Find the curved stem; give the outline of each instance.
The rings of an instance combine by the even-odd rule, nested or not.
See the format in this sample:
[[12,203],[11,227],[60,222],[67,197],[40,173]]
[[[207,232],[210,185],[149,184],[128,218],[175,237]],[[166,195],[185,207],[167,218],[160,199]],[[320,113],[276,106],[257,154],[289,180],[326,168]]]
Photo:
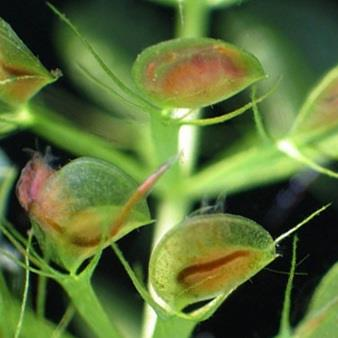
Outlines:
[[298,238],[296,235],[293,239],[292,252],[291,267],[287,284],[285,291],[283,306],[281,321],[280,326],[280,338],[286,338],[291,337],[290,318],[291,304],[292,288],[297,264],[296,263],[296,258],[297,254],[296,254]]

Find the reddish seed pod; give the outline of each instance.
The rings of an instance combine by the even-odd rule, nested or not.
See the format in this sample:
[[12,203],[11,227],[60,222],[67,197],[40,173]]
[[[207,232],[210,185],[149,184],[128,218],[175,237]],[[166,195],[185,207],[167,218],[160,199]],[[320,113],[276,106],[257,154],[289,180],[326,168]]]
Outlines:
[[275,244],[269,233],[256,223],[244,217],[228,214],[214,214],[212,215],[202,215],[191,217],[175,227],[165,235],[156,247],[151,257],[149,271],[150,281],[155,293],[171,306],[179,310],[190,304],[215,297],[222,294],[228,294],[269,263],[276,257]]
[[133,75],[135,83],[139,88],[149,99],[160,107],[167,108],[197,108],[213,104],[232,96],[258,80],[264,77],[263,69],[257,59],[252,55],[232,45],[219,40],[207,38],[186,38],[166,41],[150,47],[143,51],[138,57],[133,67]]
[[0,18],[0,81],[1,85],[0,96],[0,101],[13,106],[22,104],[26,102],[42,88],[46,85],[54,81],[61,75],[60,71],[48,72],[40,62],[25,45],[8,24],[4,20]]
[[108,245],[112,240],[116,240],[138,227],[151,222],[151,218],[145,199],[145,195],[168,168],[170,164],[165,164],[139,186],[135,181],[120,169],[109,163],[91,158],[80,158],[72,161],[58,170],[54,170],[39,153],[35,153],[32,159],[23,170],[17,186],[17,193],[19,201],[28,213],[32,221],[35,233],[47,255],[70,270],[74,270],[87,258],[93,255],[98,249]]

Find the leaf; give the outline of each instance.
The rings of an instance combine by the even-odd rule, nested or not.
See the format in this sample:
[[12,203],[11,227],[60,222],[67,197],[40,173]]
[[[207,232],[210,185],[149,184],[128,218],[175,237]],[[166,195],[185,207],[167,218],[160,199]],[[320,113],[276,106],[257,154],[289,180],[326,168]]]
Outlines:
[[299,113],[299,115],[296,121],[293,129],[293,133],[300,133],[314,131],[326,131],[338,126],[338,66],[336,66],[326,74],[312,90],[306,99]]
[[331,338],[336,336],[338,327],[338,296],[337,292],[338,278],[338,263],[336,263],[326,274],[315,291],[304,319],[299,324],[296,328],[293,337],[296,338]]
[[133,65],[132,74],[136,85],[150,101],[163,108],[198,108],[210,105],[229,98],[265,76],[259,61],[252,55],[232,45],[219,40],[207,38],[184,38],[170,40],[157,44],[146,49],[140,54]]
[[57,71],[49,73],[40,62],[37,57],[34,56],[12,29],[9,24],[0,18],[0,100],[7,104],[15,106],[26,102],[43,87],[48,84],[55,81],[60,75]]
[[156,247],[151,257],[149,271],[150,282],[156,294],[172,307],[180,310],[190,304],[203,300],[210,299],[223,294],[228,294],[259,271],[276,257],[275,246],[272,238],[261,226],[250,220],[240,216],[225,214],[195,216],[178,225],[164,236]]

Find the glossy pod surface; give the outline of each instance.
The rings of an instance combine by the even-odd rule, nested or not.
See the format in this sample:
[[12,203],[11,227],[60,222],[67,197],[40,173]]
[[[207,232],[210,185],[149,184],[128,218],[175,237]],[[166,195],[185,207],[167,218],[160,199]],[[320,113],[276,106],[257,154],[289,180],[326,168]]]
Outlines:
[[232,45],[219,40],[207,38],[186,38],[166,41],[150,47],[143,51],[138,57],[133,67],[133,77],[136,84],[151,102],[163,108],[197,108],[213,104],[232,96],[258,80],[264,77],[263,69],[257,59],[252,55]]
[[150,262],[150,281],[155,292],[166,302],[179,310],[189,304],[214,297],[221,294],[227,294],[251,277],[276,257],[275,248],[272,237],[261,226],[250,220],[239,216],[227,214],[205,215],[195,216],[185,221],[166,234],[155,249]]

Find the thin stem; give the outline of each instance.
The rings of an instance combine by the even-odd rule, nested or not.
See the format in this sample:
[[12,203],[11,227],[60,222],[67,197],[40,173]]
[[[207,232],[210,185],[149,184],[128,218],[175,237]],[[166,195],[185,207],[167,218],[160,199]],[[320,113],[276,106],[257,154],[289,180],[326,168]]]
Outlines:
[[204,126],[208,126],[217,124],[225,122],[230,120],[236,117],[241,115],[247,111],[251,108],[255,109],[255,105],[263,100],[270,95],[270,92],[269,92],[258,98],[255,98],[254,100],[235,110],[219,116],[209,118],[195,119],[183,120],[185,119],[179,119],[178,123],[184,125],[194,125],[203,127]]
[[[261,96],[256,98],[252,95],[252,101],[239,108],[227,113],[223,114],[219,116],[206,118],[202,119],[193,119],[189,118],[189,120],[184,120],[185,117],[190,115],[191,113],[190,111],[181,118],[173,119],[177,123],[185,125],[191,125],[203,127],[225,122],[243,114],[251,108],[257,109],[256,105],[264,100],[272,94],[276,90],[279,80],[275,86],[271,88],[268,92]],[[256,112],[255,115],[260,115],[258,112]],[[257,118],[261,119],[260,116]]]
[[24,289],[19,318],[16,329],[15,333],[14,338],[19,338],[21,331],[23,323],[25,312],[27,301],[28,296],[30,271],[29,268],[29,252],[33,235],[32,229],[31,231],[30,229],[29,234],[28,241],[25,256],[25,268],[26,266],[25,275],[25,280]]
[[38,280],[37,293],[36,304],[37,302],[36,308],[36,312],[38,317],[40,318],[44,318],[45,308],[46,298],[47,286],[48,280],[46,276],[39,275]]
[[[22,262],[14,255],[3,249],[0,249],[0,253],[4,256],[11,260],[20,267],[26,270],[28,269],[29,271],[37,274],[38,275],[44,276],[50,278],[55,278],[55,275],[49,274],[44,272],[44,271],[33,268],[30,266],[26,267],[28,266],[23,262]],[[30,258],[29,258],[30,260],[32,259]]]
[[178,8],[177,18],[176,35],[178,37],[199,37],[204,36],[208,29],[209,17],[209,12],[210,10],[206,0],[185,0],[183,1],[178,1],[180,4]]
[[252,90],[251,98],[252,100],[252,106],[254,115],[254,119],[257,131],[262,140],[266,141],[267,142],[272,142],[272,139],[267,130],[264,124],[263,117],[259,109],[258,108],[257,104],[259,101],[256,97],[256,87],[254,86]]
[[75,25],[67,18],[65,14],[62,13],[54,6],[51,3],[47,2],[48,7],[65,23],[80,40],[83,44],[89,51],[100,66],[106,73],[121,92],[127,96],[132,97],[137,101],[145,105],[151,109],[157,109],[153,105],[135,92],[123,83],[116,75],[107,65],[99,55],[94,48],[85,37],[82,36],[82,35]]
[[73,305],[71,303],[67,308],[58,325],[53,334],[51,338],[57,338],[61,337],[63,333],[73,318],[75,314],[75,309]]
[[338,172],[329,169],[324,167],[317,163],[312,159],[303,154],[302,152],[292,141],[288,140],[281,140],[277,142],[277,149],[279,150],[291,158],[307,166],[317,172],[328,176],[334,178],[338,179]]
[[2,173],[0,189],[0,217],[2,218],[4,215],[7,202],[7,197],[11,188],[12,188],[14,181],[16,177],[17,171],[14,167],[10,167],[6,168],[6,171],[2,172]]
[[290,326],[290,321],[291,297],[292,289],[294,277],[297,264],[296,263],[296,252],[298,239],[296,235],[293,240],[292,250],[292,254],[291,267],[287,284],[285,292],[283,308],[282,313],[282,315],[280,327],[280,331],[281,337],[286,338],[287,338],[291,337]]
[[[17,239],[16,232],[14,228],[12,228],[9,230],[5,227],[3,225],[0,219],[0,229],[2,232],[8,239],[17,250],[24,256],[25,256],[25,251],[24,246],[27,246],[27,241],[25,240],[20,241]],[[34,250],[31,247],[29,258],[31,262],[41,269],[42,269],[51,273],[49,276],[53,277],[54,274],[58,273],[53,269],[40,257],[35,253],[34,252],[34,256],[30,253]],[[11,259],[15,261],[18,265],[23,265],[23,263],[16,258],[11,255],[8,254]],[[36,270],[30,267],[29,266],[30,271],[31,271],[43,274],[43,272],[43,271]],[[45,273],[46,277],[49,274]]]
[[318,215],[329,207],[330,207],[331,203],[325,205],[324,206],[312,213],[302,221],[295,226],[291,228],[291,229],[277,237],[274,242],[276,246],[278,244],[286,238],[297,231],[304,225],[310,221],[315,217],[318,216]]
[[108,85],[97,77],[91,73],[91,72],[81,65],[79,65],[80,70],[92,81],[96,84],[103,88],[111,94],[116,97],[123,101],[123,102],[149,112],[152,113],[158,113],[160,109],[155,109],[152,107],[148,107],[143,104],[138,103],[128,99],[124,97],[117,92],[116,93],[115,89]]

